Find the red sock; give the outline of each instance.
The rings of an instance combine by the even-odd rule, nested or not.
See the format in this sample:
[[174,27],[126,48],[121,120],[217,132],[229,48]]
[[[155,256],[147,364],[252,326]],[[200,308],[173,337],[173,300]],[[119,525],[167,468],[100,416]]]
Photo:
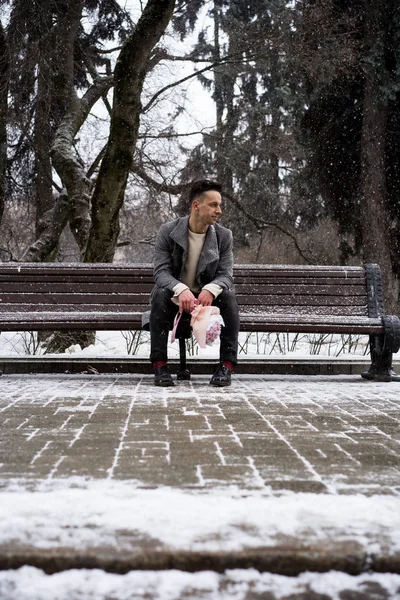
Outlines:
[[231,372],[233,372],[233,366],[232,362],[228,361],[223,361],[222,365],[228,367]]
[[159,367],[168,365],[166,361],[157,361],[153,363],[153,367],[154,371]]

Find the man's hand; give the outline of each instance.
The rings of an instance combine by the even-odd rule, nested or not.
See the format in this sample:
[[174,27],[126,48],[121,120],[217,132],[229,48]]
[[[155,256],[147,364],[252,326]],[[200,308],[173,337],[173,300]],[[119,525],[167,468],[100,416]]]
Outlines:
[[197,304],[197,301],[195,297],[192,292],[188,289],[186,289],[180,293],[178,297],[179,301],[179,311],[181,312],[186,311],[190,313],[194,310],[195,304]]
[[213,294],[207,290],[203,289],[200,293],[198,297],[198,303],[204,306],[209,306],[213,303],[214,298]]

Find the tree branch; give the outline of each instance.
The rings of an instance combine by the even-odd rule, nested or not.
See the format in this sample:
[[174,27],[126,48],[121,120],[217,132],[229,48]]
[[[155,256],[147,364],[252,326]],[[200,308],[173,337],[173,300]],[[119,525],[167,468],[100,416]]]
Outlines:
[[42,228],[43,231],[39,238],[30,246],[20,259],[20,261],[33,262],[41,262],[45,257],[49,256],[57,244],[63,230],[68,222],[69,200],[67,195],[64,193],[59,195],[52,209],[51,209],[44,214]]
[[[212,133],[208,133],[204,129],[192,132],[184,133],[164,133],[166,134],[161,133],[156,135],[150,135],[145,133],[138,136],[138,139],[171,139],[181,137],[185,137],[197,135],[202,135],[212,137],[216,136]],[[213,129],[210,126],[209,129]]]
[[243,206],[233,195],[223,192],[222,191],[222,195],[226,198],[259,229],[270,227],[277,229],[290,238],[293,242],[296,249],[301,257],[309,264],[313,264],[313,260],[310,259],[304,252],[300,246],[295,235],[288,231],[283,227],[276,223],[267,221],[261,218],[256,217],[248,212]]
[[154,48],[163,34],[172,16],[176,0],[148,0],[140,18],[134,30],[124,43],[114,70],[114,98],[109,137],[105,153],[98,174],[92,198],[92,224],[85,256],[85,262],[112,262],[119,233],[119,214],[124,198],[125,190],[137,141],[141,108],[141,94],[149,60]]
[[169,184],[165,182],[159,182],[155,180],[149,175],[145,172],[143,168],[137,165],[133,165],[131,168],[131,172],[139,177],[147,184],[152,187],[155,191],[159,193],[163,192],[172,195],[178,195],[190,187],[190,184]]
[[[206,67],[194,72],[187,76],[177,81],[167,85],[159,90],[149,101],[144,107],[142,112],[146,113],[156,101],[158,97],[168,90],[181,84],[205,72],[213,69],[219,66],[226,64],[236,64],[239,62],[244,62],[243,58],[242,60],[237,59],[235,60],[231,57],[236,56],[233,54],[220,61],[213,62]],[[238,55],[242,56],[242,53],[238,54]]]
[[154,235],[147,238],[141,240],[135,241],[128,239],[117,243],[117,247],[122,247],[130,245],[139,245],[141,244],[154,245],[156,236]]

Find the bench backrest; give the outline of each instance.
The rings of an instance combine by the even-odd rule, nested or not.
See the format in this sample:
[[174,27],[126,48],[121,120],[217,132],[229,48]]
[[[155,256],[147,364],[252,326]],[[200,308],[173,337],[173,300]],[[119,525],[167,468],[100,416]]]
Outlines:
[[273,313],[283,315],[288,314],[354,316],[376,316],[369,314],[371,310],[369,304],[365,268],[359,267],[285,265],[236,265],[234,274],[235,286],[241,313]]
[[[0,312],[58,311],[73,310],[79,311],[140,312],[148,310],[150,292],[154,284],[151,264],[117,264],[19,263],[0,263]],[[365,268],[361,267],[254,265],[236,265],[234,269],[235,288],[241,313],[260,314],[264,313],[291,314],[373,316],[369,307]]]
[[65,263],[6,263],[0,265],[0,312],[15,311],[58,311],[75,310],[81,312],[91,311],[122,312],[143,312],[148,310],[150,292],[154,285],[151,265],[140,265]]

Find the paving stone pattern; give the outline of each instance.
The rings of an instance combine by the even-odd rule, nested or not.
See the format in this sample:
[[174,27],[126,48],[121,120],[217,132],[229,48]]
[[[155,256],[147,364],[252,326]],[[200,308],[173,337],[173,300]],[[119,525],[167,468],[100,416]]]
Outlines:
[[209,488],[234,484],[244,489],[269,489],[327,493],[400,494],[400,384],[363,382],[358,376],[312,377],[237,376],[231,388],[215,389],[208,386],[208,377],[196,376],[192,382],[181,382],[173,388],[154,388],[151,376],[107,375],[23,376],[9,375],[0,378],[0,485],[4,487],[13,478],[25,478],[29,481],[76,476],[111,479],[133,479],[146,488],[164,485],[188,488]]

